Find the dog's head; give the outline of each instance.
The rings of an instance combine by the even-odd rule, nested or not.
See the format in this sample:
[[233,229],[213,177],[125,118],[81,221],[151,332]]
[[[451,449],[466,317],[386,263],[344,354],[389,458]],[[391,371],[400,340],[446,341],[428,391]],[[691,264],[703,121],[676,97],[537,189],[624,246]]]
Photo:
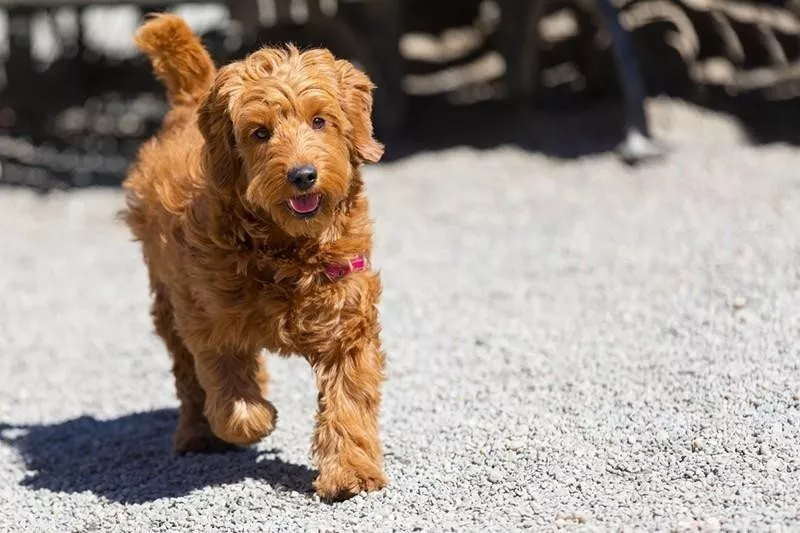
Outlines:
[[352,192],[357,169],[362,163],[377,162],[383,154],[383,146],[373,138],[371,118],[373,85],[367,76],[345,60],[337,60],[328,50],[312,50],[300,52],[292,46],[281,49],[263,49],[248,56],[245,60],[227,65],[218,72],[213,86],[199,110],[199,126],[206,142],[206,170],[217,188],[238,191],[250,209],[271,219],[290,235],[318,235],[331,223],[336,212]]

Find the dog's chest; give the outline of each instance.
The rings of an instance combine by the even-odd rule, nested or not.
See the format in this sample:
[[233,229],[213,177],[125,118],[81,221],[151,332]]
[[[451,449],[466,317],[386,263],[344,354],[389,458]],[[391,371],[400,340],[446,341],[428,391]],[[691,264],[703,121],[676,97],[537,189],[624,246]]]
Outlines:
[[282,312],[279,317],[280,327],[293,346],[305,351],[309,349],[326,351],[334,349],[338,342],[353,332],[362,329],[362,324],[372,308],[368,286],[370,282],[366,277],[358,275],[335,281],[320,281],[294,291],[287,291],[287,297],[280,302]]
[[262,339],[257,343],[279,353],[286,353],[335,349],[336,343],[349,332],[360,329],[363,321],[373,307],[373,298],[379,294],[379,277],[368,270],[350,273],[338,279],[331,279],[326,276],[323,269],[299,268],[289,262],[285,264],[272,260],[268,265],[249,263],[245,269],[237,268],[235,274],[229,277],[224,297],[228,304],[237,307],[248,337]]

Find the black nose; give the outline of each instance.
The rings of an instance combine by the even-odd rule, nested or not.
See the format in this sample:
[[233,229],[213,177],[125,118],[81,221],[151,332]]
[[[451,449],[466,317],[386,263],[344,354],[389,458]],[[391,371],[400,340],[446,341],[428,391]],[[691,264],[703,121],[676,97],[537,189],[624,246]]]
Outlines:
[[290,183],[298,189],[303,191],[307,190],[313,186],[317,179],[317,173],[315,167],[312,165],[305,165],[303,166],[297,167],[290,169],[287,176]]

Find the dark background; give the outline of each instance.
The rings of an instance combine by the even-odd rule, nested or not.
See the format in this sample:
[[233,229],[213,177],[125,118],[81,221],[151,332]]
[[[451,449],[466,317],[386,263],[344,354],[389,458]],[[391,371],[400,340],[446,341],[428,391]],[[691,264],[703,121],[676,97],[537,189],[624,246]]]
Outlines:
[[[374,117],[378,133],[388,146],[386,160],[394,160],[419,151],[459,145],[482,147],[509,144],[567,159],[614,148],[623,136],[624,120],[620,103],[620,88],[609,44],[610,36],[598,18],[593,0],[548,3],[540,29],[536,91],[513,96],[504,75],[507,60],[502,8],[496,3],[473,0],[408,0],[397,3],[398,14],[376,24],[373,14],[390,3],[370,0],[346,3],[322,0],[318,5],[323,14],[260,12],[254,3],[242,1],[226,4],[77,7],[65,0],[61,6],[33,9],[28,1],[9,2],[0,36],[3,75],[0,79],[0,183],[22,185],[44,190],[77,186],[118,185],[139,144],[156,130],[165,109],[161,88],[151,76],[149,66],[132,48],[131,37],[144,12],[174,9],[186,14],[220,64],[235,59],[264,44],[292,41],[304,46],[326,46],[367,70],[379,86]],[[797,95],[800,91],[800,23],[791,1],[695,2],[636,0],[620,3],[620,19],[631,35],[649,95],[679,98],[735,116],[753,143],[799,142]],[[602,127],[586,130],[585,114],[600,115]]]

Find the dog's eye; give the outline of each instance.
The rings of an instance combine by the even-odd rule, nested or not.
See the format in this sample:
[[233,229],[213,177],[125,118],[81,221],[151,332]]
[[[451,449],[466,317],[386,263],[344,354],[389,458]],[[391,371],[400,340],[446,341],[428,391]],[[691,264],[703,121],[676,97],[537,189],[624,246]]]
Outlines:
[[265,127],[260,127],[253,132],[253,136],[255,139],[263,141],[269,139],[270,135],[269,129]]
[[322,129],[325,126],[326,122],[324,118],[317,116],[312,119],[312,128],[316,130]]

